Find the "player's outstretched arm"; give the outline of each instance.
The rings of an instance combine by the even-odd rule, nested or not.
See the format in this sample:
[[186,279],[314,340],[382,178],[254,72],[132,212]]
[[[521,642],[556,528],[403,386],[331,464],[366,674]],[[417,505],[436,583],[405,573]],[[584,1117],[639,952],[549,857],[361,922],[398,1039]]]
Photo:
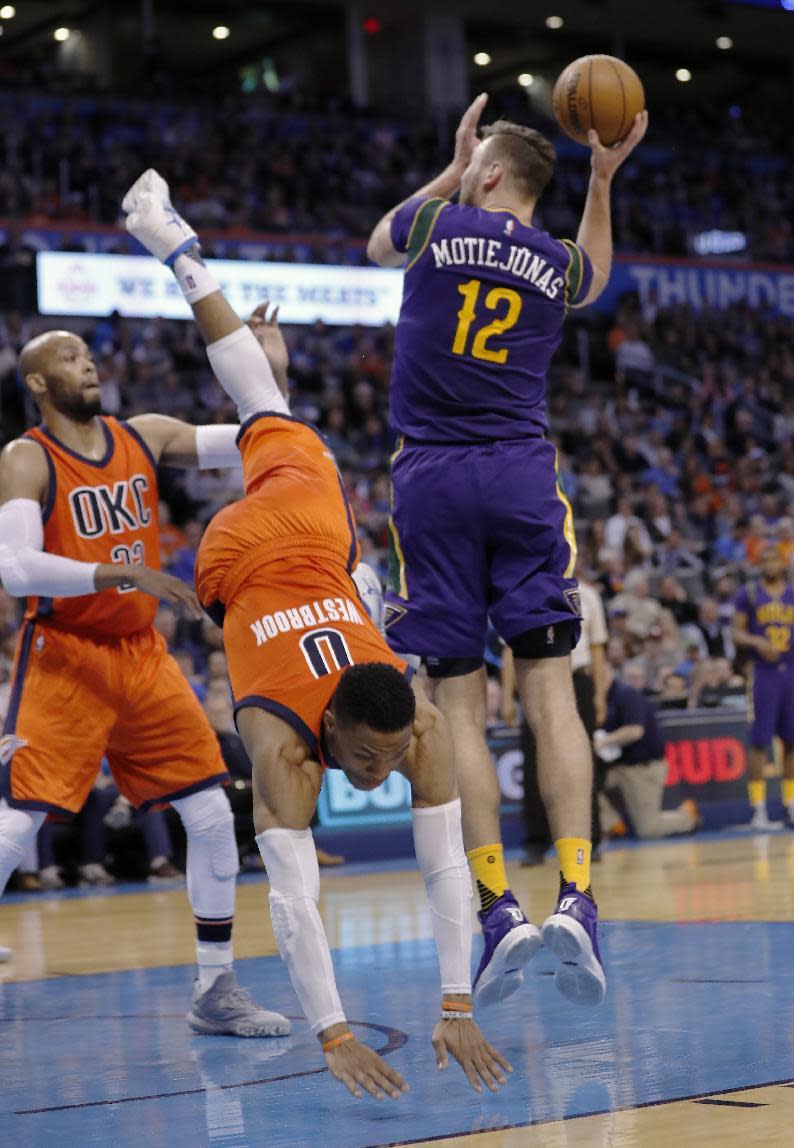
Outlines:
[[42,448],[32,441],[17,440],[6,447],[0,455],[0,582],[7,593],[14,597],[79,597],[122,586],[133,586],[143,592],[185,608],[197,618],[201,613],[193,590],[175,577],[144,566],[84,562],[44,551],[44,531],[41,507],[49,484],[49,473]]
[[310,755],[306,742],[282,719],[257,707],[243,707],[237,714],[238,727],[252,764],[252,774],[256,839],[269,876],[271,917],[274,934],[308,1024],[321,1045],[330,1073],[359,1098],[365,1091],[377,1099],[398,1098],[407,1088],[404,1079],[377,1054],[355,1038],[346,1020],[336,985],[329,947],[318,908],[320,881],[316,852],[310,826],[322,780],[321,765]]
[[[237,444],[240,428],[239,424],[212,424],[195,426],[169,416],[148,413],[130,418],[129,424],[144,439],[156,462],[173,467],[196,467],[200,469],[220,469],[240,467],[241,459]],[[289,353],[282,333],[278,325],[278,306],[271,310],[269,303],[265,302],[253,312],[246,324],[267,358],[280,391],[286,400],[288,396],[288,376]]]
[[471,973],[472,922],[471,917],[471,883],[462,835],[460,802],[455,785],[451,741],[443,716],[428,700],[420,683],[414,682],[417,705],[412,750],[405,773],[412,785],[414,843],[429,902],[441,974],[441,1017],[431,1037],[439,1069],[447,1068],[449,1053],[459,1062],[474,1090],[481,1091],[482,1082],[494,1092],[506,1079],[503,1073],[513,1071],[507,1061],[488,1043],[472,1016]]
[[588,140],[591,151],[591,175],[577,241],[590,258],[593,268],[592,284],[586,297],[575,306],[584,306],[596,300],[605,288],[610,277],[613,251],[610,196],[611,182],[618,169],[644,137],[648,123],[648,112],[644,111],[637,114],[631,130],[625,140],[609,149],[600,143],[597,133],[591,129],[588,133]]
[[237,406],[241,423],[262,412],[288,413],[288,404],[277,383],[274,372],[253,331],[243,324],[201,258],[196,232],[177,214],[171,203],[168,185],[156,171],[149,169],[137,180],[124,197],[122,208],[127,215],[126,227],[149,251],[173,270],[182,291],[193,312],[207,347],[208,358],[218,381]]
[[389,267],[399,267],[405,260],[406,252],[395,245],[392,234],[392,223],[398,211],[413,198],[449,198],[457,192],[464,172],[469,163],[478,139],[477,131],[480,117],[487,102],[487,94],[481,93],[464,113],[457,130],[454,155],[450,164],[436,177],[384,215],[375,227],[370,237],[367,248],[368,257],[380,266]]

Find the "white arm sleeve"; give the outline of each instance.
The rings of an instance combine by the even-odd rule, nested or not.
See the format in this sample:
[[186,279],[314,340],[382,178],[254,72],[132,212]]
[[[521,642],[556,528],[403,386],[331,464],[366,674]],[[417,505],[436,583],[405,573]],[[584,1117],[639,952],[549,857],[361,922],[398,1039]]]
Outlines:
[[289,408],[286,400],[279,389],[267,358],[250,329],[244,326],[239,329],[208,345],[207,353],[210,364],[218,381],[237,406],[241,424],[256,414],[271,411],[289,415]]
[[204,425],[196,427],[196,450],[199,469],[221,469],[241,467],[242,461],[236,440],[240,429],[240,425]]
[[81,562],[58,555],[43,552],[43,525],[40,504],[33,499],[11,499],[0,507],[0,582],[7,593],[14,597],[41,595],[52,597],[74,597],[96,593],[94,578],[98,563]]
[[315,847],[311,831],[274,828],[257,835],[256,840],[270,880],[270,906],[272,926],[282,959],[286,964],[295,990],[313,1035],[334,1024],[346,1022],[336,986],[329,947],[318,909],[320,879]]
[[472,949],[471,882],[462,836],[460,798],[445,805],[413,809],[413,826],[415,850],[430,905],[434,935],[439,959],[442,993],[466,994],[471,992],[471,953]]

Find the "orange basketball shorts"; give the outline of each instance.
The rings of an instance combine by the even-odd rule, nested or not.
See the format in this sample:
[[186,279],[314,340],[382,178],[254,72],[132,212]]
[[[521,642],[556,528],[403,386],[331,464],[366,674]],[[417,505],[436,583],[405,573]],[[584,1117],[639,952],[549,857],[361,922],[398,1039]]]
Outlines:
[[129,637],[98,641],[29,621],[24,624],[18,644],[4,734],[12,734],[22,742],[0,769],[0,793],[12,806],[69,815],[79,812],[106,756],[119,791],[137,808],[148,808],[228,780],[216,737],[196,697],[168,650],[163,637],[151,627]]

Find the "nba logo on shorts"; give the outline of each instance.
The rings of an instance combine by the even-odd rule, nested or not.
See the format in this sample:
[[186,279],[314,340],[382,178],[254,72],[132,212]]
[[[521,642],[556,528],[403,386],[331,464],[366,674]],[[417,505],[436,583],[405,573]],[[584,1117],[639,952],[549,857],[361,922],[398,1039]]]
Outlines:
[[577,855],[576,860],[578,865],[583,865],[584,861],[584,853],[582,848],[577,849]]
[[555,640],[555,629],[554,625],[550,625],[552,626],[547,627],[546,636],[546,645],[553,645]]

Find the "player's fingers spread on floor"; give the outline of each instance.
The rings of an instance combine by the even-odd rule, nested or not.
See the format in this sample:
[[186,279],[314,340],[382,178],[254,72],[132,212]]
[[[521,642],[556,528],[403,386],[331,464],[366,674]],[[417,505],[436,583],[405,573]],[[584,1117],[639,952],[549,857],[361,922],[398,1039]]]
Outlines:
[[486,1042],[485,1046],[485,1050],[488,1056],[500,1066],[505,1071],[509,1073],[513,1071],[513,1069],[511,1065],[501,1053]]
[[370,1073],[363,1069],[359,1069],[354,1072],[355,1080],[373,1097],[380,1100],[385,1099],[385,1095],[376,1080],[374,1075],[370,1075]]
[[474,1065],[472,1062],[465,1062],[463,1065],[464,1071],[472,1087],[478,1092],[482,1092],[482,1087]]
[[448,1057],[446,1045],[444,1041],[440,1039],[432,1041],[434,1050],[436,1055],[437,1065],[440,1070],[446,1069],[448,1065]]
[[404,1092],[409,1092],[409,1085],[405,1080],[398,1072],[387,1065],[383,1064],[380,1070],[381,1084],[392,1097],[396,1099]]
[[356,1080],[348,1072],[334,1072],[333,1075],[348,1088],[352,1095],[358,1099],[362,1098],[362,1092]]
[[483,1058],[476,1063],[477,1071],[480,1077],[492,1093],[498,1091],[499,1083],[504,1083],[503,1079],[498,1082],[487,1062]]

